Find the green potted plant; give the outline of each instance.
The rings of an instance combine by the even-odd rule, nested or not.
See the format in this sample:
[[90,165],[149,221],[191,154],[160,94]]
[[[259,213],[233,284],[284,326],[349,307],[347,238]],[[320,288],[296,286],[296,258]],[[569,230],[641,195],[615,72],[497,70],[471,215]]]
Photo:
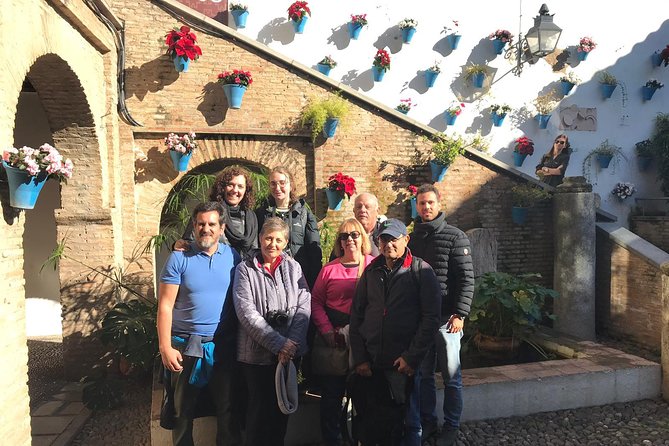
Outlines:
[[357,40],[363,27],[368,25],[368,19],[366,18],[366,14],[360,14],[356,15],[352,14],[350,15],[351,19],[347,25],[350,37],[353,40]]
[[591,37],[582,37],[579,42],[579,44],[577,47],[577,59],[580,61],[584,61],[587,57],[591,51],[595,49],[597,45]]
[[400,104],[397,105],[395,109],[401,113],[405,114],[406,115],[410,111],[412,107],[416,106],[416,104],[412,102],[411,98],[408,98],[404,99],[400,99]]
[[330,138],[334,136],[339,122],[344,119],[349,112],[349,102],[337,95],[333,95],[324,100],[312,99],[302,111],[300,121],[302,125],[310,125],[311,129],[312,141],[315,141],[316,137],[322,132],[326,138]]
[[612,95],[615,89],[618,84],[617,78],[613,75],[607,71],[602,71],[599,76],[599,81],[602,93],[604,99],[610,98]]
[[534,151],[534,143],[529,137],[524,136],[515,140],[514,151],[513,149],[514,162],[514,166],[521,167],[526,157],[533,155]]
[[308,2],[304,1],[295,1],[289,6],[288,11],[288,18],[292,21],[294,29],[296,34],[303,34],[305,26],[308,19],[311,14],[310,8],[308,6]]
[[654,155],[658,178],[661,183],[661,188],[665,196],[669,195],[669,150],[663,150],[663,148],[669,147],[669,114],[665,113],[659,113],[655,119],[655,127],[651,141],[654,147],[657,148]]
[[252,76],[250,71],[246,71],[234,69],[232,72],[226,71],[218,74],[217,79],[218,83],[223,85],[223,89],[230,108],[233,109],[240,109],[244,95],[248,88],[253,82]]
[[386,71],[390,70],[390,55],[386,50],[382,49],[378,49],[376,55],[374,56],[372,70],[373,79],[376,83],[382,81]]
[[195,35],[188,26],[181,26],[179,30],[174,29],[166,34],[165,44],[168,46],[167,53],[173,60],[174,65],[177,72],[187,72],[191,61],[196,60],[202,55],[202,49],[196,44],[197,39]]
[[346,175],[341,172],[332,175],[328,178],[326,192],[329,209],[340,211],[343,200],[345,196],[350,199],[351,196],[356,193],[356,182],[353,177]]
[[459,20],[451,20],[453,27],[444,26],[442,32],[447,35],[447,39],[452,50],[458,49],[459,42],[461,38],[461,34],[459,32]]
[[539,129],[546,129],[551,116],[552,111],[553,111],[559,102],[554,91],[551,91],[543,95],[539,95],[533,100],[533,104],[537,112],[535,118],[539,123]]
[[645,101],[649,101],[657,90],[663,88],[664,84],[656,79],[649,79],[642,87],[642,96]]
[[327,76],[328,76],[331,70],[332,69],[336,67],[337,63],[332,57],[328,55],[323,58],[319,63],[318,61],[317,67],[318,71]]
[[431,151],[432,157],[429,163],[433,182],[437,182],[442,181],[447,169],[457,157],[463,153],[466,145],[465,141],[461,136],[457,135],[450,136],[443,133],[437,133],[433,142]]
[[575,85],[582,83],[580,79],[573,71],[569,71],[569,72],[560,78],[562,93],[564,96],[568,95]]
[[490,106],[491,112],[491,118],[495,127],[500,127],[503,123],[505,116],[513,109],[509,105],[505,104],[494,104]]
[[525,224],[529,208],[535,206],[538,202],[550,198],[550,193],[539,187],[528,184],[522,184],[511,187],[512,209],[512,219],[515,224],[521,225]]
[[439,61],[435,61],[435,63],[425,71],[425,78],[427,88],[433,87],[440,72],[441,72],[440,63]]
[[410,43],[416,31],[418,23],[415,19],[406,18],[399,22],[398,26],[401,31],[403,43]]
[[497,55],[501,55],[502,54],[507,43],[511,44],[513,39],[513,35],[510,31],[503,29],[499,29],[492,33],[487,37],[492,40],[494,50]]
[[614,172],[622,159],[628,160],[620,147],[613,144],[609,143],[608,138],[590,152],[583,161],[583,176],[590,180],[590,171],[592,163],[592,159],[595,158],[600,168],[605,169],[611,165]]
[[235,24],[236,28],[241,29],[246,28],[247,19],[249,14],[248,10],[248,6],[242,3],[236,2],[231,2],[229,5],[230,12],[233,17]]
[[638,162],[638,166],[640,171],[646,171],[650,166],[652,162],[654,154],[654,148],[651,139],[646,139],[635,144],[635,152],[637,156]]
[[466,80],[470,80],[475,88],[482,88],[485,77],[488,73],[489,68],[485,65],[477,64],[470,64],[465,67],[464,72],[464,76]]
[[530,339],[532,334],[544,321],[556,319],[554,315],[547,310],[547,303],[559,296],[557,292],[540,284],[541,275],[532,273],[516,275],[500,272],[489,272],[477,279],[467,330],[472,333],[474,344],[480,349],[499,350],[511,350],[519,345],[520,341],[525,341],[543,353],[540,347]]

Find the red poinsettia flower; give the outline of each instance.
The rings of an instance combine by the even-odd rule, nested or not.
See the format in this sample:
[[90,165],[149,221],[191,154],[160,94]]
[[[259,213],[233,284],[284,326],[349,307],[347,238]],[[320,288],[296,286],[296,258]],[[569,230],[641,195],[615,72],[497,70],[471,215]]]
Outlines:
[[534,145],[533,141],[529,138],[524,136],[524,137],[519,138],[515,141],[516,143],[514,151],[522,155],[532,155],[534,152]]
[[411,197],[415,197],[417,193],[417,187],[414,185],[409,185],[407,189],[410,194]]
[[288,9],[288,16],[290,20],[298,21],[302,19],[305,14],[311,15],[311,12],[308,6],[306,1],[295,1]]
[[328,188],[332,190],[342,192],[350,198],[356,191],[355,183],[355,179],[351,177],[340,172],[328,177]]
[[383,49],[379,49],[376,54],[373,61],[373,66],[381,68],[385,71],[390,70],[390,57],[387,51]]
[[165,44],[169,46],[167,52],[171,57],[184,57],[195,61],[202,53],[201,48],[196,43],[196,35],[192,32],[188,26],[183,26],[178,30],[171,30],[166,36]]
[[667,45],[666,48],[661,51],[660,56],[660,57],[664,63],[665,68],[666,67],[669,66],[669,45]]
[[235,84],[245,86],[247,87],[253,83],[252,74],[248,71],[234,69],[232,72],[228,71],[222,72],[224,73],[219,73],[217,77],[219,82],[223,84]]

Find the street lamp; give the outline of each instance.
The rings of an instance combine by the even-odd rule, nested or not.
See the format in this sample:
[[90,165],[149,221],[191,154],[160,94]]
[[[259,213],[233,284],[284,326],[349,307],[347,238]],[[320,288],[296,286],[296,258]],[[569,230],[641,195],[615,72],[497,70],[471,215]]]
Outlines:
[[549,14],[549,10],[546,4],[543,4],[539,11],[539,15],[534,18],[534,26],[531,27],[524,36],[519,32],[519,41],[508,49],[508,56],[516,53],[517,65],[512,71],[516,76],[520,76],[525,62],[534,63],[539,59],[555,51],[562,29],[553,22],[553,14]]

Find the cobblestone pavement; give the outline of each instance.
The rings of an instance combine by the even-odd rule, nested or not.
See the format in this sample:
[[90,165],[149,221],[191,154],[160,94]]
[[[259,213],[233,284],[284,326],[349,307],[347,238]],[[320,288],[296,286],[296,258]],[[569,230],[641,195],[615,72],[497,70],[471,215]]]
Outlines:
[[62,337],[58,336],[34,338],[27,340],[29,360],[28,361],[28,384],[31,410],[36,407],[48,397],[57,392],[67,383],[64,378],[62,351]]

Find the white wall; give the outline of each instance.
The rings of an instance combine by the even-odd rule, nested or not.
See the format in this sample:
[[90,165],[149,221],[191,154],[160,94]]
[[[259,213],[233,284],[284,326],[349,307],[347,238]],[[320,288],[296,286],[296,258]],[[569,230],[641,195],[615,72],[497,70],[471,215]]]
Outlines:
[[[512,165],[513,140],[524,134],[535,141],[536,151],[519,170],[534,176],[534,167],[560,130],[557,109],[553,114],[547,130],[540,130],[530,116],[534,113],[531,102],[540,92],[559,87],[558,80],[562,73],[555,73],[544,59],[533,65],[525,65],[521,78],[507,73],[514,63],[494,54],[488,35],[499,28],[509,29],[517,38],[519,32],[529,29],[541,5],[540,1],[522,2],[522,20],[519,20],[520,2],[437,2],[424,0],[404,1],[364,1],[340,0],[336,2],[309,1],[312,13],[303,35],[295,35],[285,12],[291,1],[250,0],[247,27],[238,31],[306,65],[314,66],[324,55],[330,55],[339,63],[330,76],[393,108],[404,98],[410,98],[419,105],[408,116],[442,131],[468,133],[480,130],[491,142],[490,154]],[[619,216],[623,225],[633,198],[620,205],[609,192],[617,181],[632,181],[638,188],[637,197],[661,196],[654,169],[647,173],[638,173],[633,144],[651,136],[655,114],[669,110],[669,67],[653,68],[650,62],[651,54],[669,44],[669,3],[655,0],[640,0],[631,4],[602,7],[601,2],[564,1],[547,3],[556,23],[564,29],[557,48],[575,47],[582,36],[591,36],[598,45],[585,61],[578,63],[574,56],[569,59],[574,71],[584,82],[562,101],[561,106],[597,107],[598,125],[596,132],[568,131],[574,149],[567,175],[581,175],[582,161],[592,149],[605,139],[622,147],[629,159],[614,173],[609,169],[592,176],[596,191],[602,195],[602,208]],[[446,128],[442,113],[456,97],[454,92],[469,93],[473,91],[462,82],[462,67],[471,62],[486,63],[496,71],[494,85],[482,95],[478,93],[465,99],[466,107],[454,126]],[[620,86],[609,101],[601,98],[597,76],[598,70],[610,70],[627,88],[627,100],[623,103]],[[385,48],[391,52],[391,69],[380,84],[372,82],[370,71],[376,48]],[[495,102],[506,102],[516,109],[500,128],[492,127],[486,107]],[[366,13],[370,24],[362,30],[359,40],[350,40],[346,26],[351,14]],[[406,17],[417,19],[419,23],[416,35],[410,44],[402,44],[397,22]],[[459,20],[462,37],[458,48],[452,52],[441,30],[454,19]],[[639,88],[650,78],[656,78],[668,85],[665,89],[658,91],[652,101],[643,103]],[[442,72],[433,88],[426,89],[421,72],[436,61],[441,60]],[[523,107],[529,108],[530,114],[517,112]],[[221,66],[222,70],[236,67]]]

